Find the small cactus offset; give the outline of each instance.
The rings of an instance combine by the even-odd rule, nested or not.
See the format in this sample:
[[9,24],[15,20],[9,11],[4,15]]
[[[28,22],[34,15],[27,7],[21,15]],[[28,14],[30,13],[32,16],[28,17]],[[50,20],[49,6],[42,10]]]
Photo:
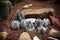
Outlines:
[[20,11],[18,9],[14,18],[14,20],[17,20],[21,22],[22,19],[26,19],[25,18],[22,13],[18,12]]
[[13,30],[19,29],[20,23],[21,22],[15,20],[11,22],[11,29],[15,29]]
[[44,22],[44,26],[47,26],[51,24],[49,20],[49,19],[44,18],[43,20]]
[[27,32],[31,32],[35,30],[35,28],[33,24],[29,21],[26,26],[27,26],[26,29]]
[[37,27],[41,26],[41,19],[39,18],[35,20],[35,26]]
[[41,26],[42,27],[38,27],[37,29],[39,34],[44,35],[47,31],[47,29],[46,28]]

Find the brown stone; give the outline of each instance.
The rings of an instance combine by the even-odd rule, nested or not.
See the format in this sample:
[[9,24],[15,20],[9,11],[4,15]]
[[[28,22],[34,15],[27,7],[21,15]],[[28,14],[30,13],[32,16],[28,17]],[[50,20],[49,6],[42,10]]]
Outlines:
[[27,32],[23,32],[20,36],[21,37],[17,40],[31,40],[31,39],[28,33]]
[[50,36],[56,37],[60,37],[59,34],[60,36],[60,31],[57,30],[52,28],[49,33]]
[[5,30],[4,32],[0,32],[0,36],[1,40],[5,40],[7,37],[8,34]]
[[42,8],[40,9],[25,9],[21,11],[23,12],[20,12],[24,15],[26,16],[24,17],[30,18],[34,18],[32,17],[37,18],[44,18],[49,16],[50,15],[55,16],[54,11],[54,9],[52,8]]
[[53,16],[50,16],[51,21],[55,26],[59,26],[60,28],[60,24],[58,19]]

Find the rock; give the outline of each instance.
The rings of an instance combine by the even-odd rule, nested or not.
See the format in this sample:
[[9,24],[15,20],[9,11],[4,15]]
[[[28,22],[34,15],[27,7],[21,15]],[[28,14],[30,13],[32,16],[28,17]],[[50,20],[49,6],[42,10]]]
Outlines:
[[0,40],[5,40],[7,38],[8,34],[8,32],[4,31],[5,32],[0,32]]
[[14,29],[19,29],[20,23],[19,21],[15,20],[11,22],[11,28]]
[[39,18],[37,17],[41,18],[44,18],[49,16],[50,15],[55,16],[54,11],[54,9],[52,8],[43,8],[39,9],[25,9],[20,12],[24,15],[25,15],[26,18]]
[[29,7],[29,5],[24,5],[23,7],[24,9]]
[[29,4],[29,6],[32,6],[34,4]]
[[37,29],[39,34],[43,34],[42,35],[46,33],[47,31],[47,29],[46,28],[41,26],[42,27],[38,27]]
[[41,40],[36,36],[35,37],[34,35],[33,40]]
[[53,16],[50,16],[51,21],[53,25],[60,27],[60,24],[58,19]]
[[60,31],[57,30],[52,28],[49,33],[50,36],[57,37],[57,38],[60,37],[59,34],[60,36]]
[[33,5],[31,4],[27,4],[29,5],[25,5],[24,4],[23,9],[25,9],[29,7]]
[[47,37],[51,40],[58,40],[58,39],[51,37]]
[[30,36],[27,32],[23,32],[20,36],[18,40],[31,40]]

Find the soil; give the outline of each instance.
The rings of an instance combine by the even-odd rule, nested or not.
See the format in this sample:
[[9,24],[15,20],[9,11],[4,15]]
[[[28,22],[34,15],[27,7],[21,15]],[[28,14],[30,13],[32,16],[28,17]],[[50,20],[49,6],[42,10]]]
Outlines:
[[[34,5],[28,8],[30,9],[34,9],[45,8],[51,8],[51,7],[55,9],[55,14],[57,19],[58,18],[60,21],[60,6],[48,1],[49,2],[38,2],[34,1],[36,2],[32,1],[23,1],[25,2],[16,3],[13,7],[9,16],[7,20],[2,22],[0,20],[0,26],[1,28],[0,29],[3,30],[7,31],[9,34],[7,38],[5,39],[8,40],[18,40],[19,37],[21,33],[25,31],[25,29],[21,29],[21,28],[17,30],[11,30],[10,25],[14,18],[15,13],[16,15],[16,11],[18,8],[21,12],[22,10],[22,6],[26,4],[30,4],[30,3]],[[50,39],[46,38],[50,36],[48,33],[51,27],[52,29],[52,27],[58,30],[60,30],[60,28],[57,27],[59,26],[56,26],[52,25],[54,26],[50,26],[46,27],[49,28],[47,33],[43,35],[37,33],[36,30],[33,32],[29,32],[29,34],[31,38],[32,39],[35,35],[39,36],[37,37],[41,39],[39,40],[48,40]]]

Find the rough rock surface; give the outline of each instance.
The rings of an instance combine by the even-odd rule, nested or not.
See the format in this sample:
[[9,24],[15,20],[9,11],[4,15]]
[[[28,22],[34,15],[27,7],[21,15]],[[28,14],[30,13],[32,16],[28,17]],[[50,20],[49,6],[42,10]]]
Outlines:
[[41,40],[36,36],[35,37],[34,35],[33,40]]
[[17,40],[31,40],[30,36],[27,32],[23,32],[20,36],[21,37]]
[[53,36],[54,37],[59,37],[60,33],[60,31],[57,30],[52,28],[49,33],[49,35]]
[[5,32],[0,32],[0,40],[5,40],[7,37],[8,33],[4,31]]
[[[28,17],[31,17],[35,15],[36,18],[36,16],[37,15],[41,15],[37,17],[38,18],[39,17],[43,17],[43,18],[47,16],[48,17],[47,15],[51,15],[55,16],[54,12],[55,12],[53,8],[43,8],[39,9],[26,9],[22,10],[22,12],[21,13]],[[49,14],[49,12],[50,12],[50,13]]]
[[51,21],[53,24],[54,25],[60,27],[60,23],[58,19],[52,16],[50,16]]

